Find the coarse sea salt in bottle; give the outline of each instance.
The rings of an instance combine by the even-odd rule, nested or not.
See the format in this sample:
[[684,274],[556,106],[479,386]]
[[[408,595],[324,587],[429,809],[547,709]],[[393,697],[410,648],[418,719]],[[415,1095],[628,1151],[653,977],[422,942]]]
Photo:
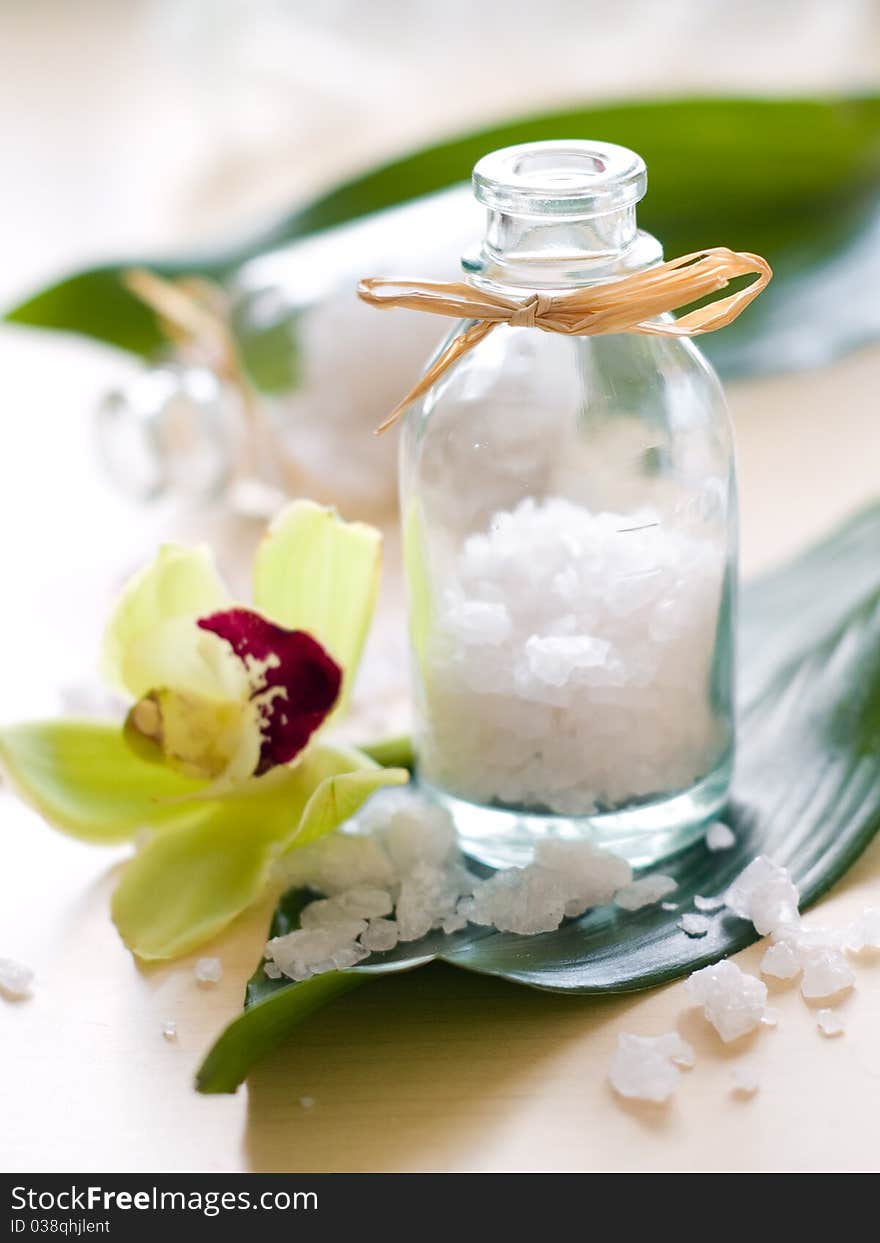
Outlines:
[[[504,324],[462,357],[407,414],[401,445],[401,493],[415,687],[418,780],[452,811],[466,850],[494,866],[527,862],[537,839],[590,837],[642,864],[684,847],[725,802],[732,766],[737,521],[732,433],[720,384],[698,349],[685,338],[643,335],[571,336]],[[463,265],[473,286],[511,296],[563,291],[611,281],[661,262],[661,244],[636,226],[636,205],[646,191],[646,169],[639,155],[618,146],[590,141],[556,141],[515,146],[484,157],[474,169],[475,195],[488,211],[485,238]]]

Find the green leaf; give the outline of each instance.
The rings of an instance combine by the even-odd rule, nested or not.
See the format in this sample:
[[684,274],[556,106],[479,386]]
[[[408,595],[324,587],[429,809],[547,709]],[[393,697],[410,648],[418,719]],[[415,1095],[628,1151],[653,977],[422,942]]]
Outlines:
[[14,725],[0,730],[0,765],[17,793],[55,827],[69,835],[92,843],[109,844],[130,839],[142,827],[160,828],[186,823],[200,813],[192,802],[168,802],[197,794],[205,783],[185,778],[166,768],[143,761],[127,747],[120,726],[94,722],[50,721]]
[[238,793],[222,800],[189,803],[190,822],[155,836],[131,860],[113,897],[112,915],[125,944],[143,960],[176,958],[219,932],[256,899],[266,885],[276,860],[285,852],[337,828],[380,786],[402,784],[409,778],[405,770],[383,769],[354,748],[312,745],[295,766],[278,769],[249,783]]
[[[183,627],[191,620],[227,606],[229,597],[207,548],[165,544],[152,562],[134,575],[124,587],[105,631],[102,655],[102,671],[107,682],[136,699],[157,686],[180,684],[156,679],[159,660],[179,645],[169,642],[164,635],[157,641],[154,637],[161,627],[177,624]],[[192,644],[185,644],[188,661]],[[192,638],[199,639],[201,632],[196,632]],[[185,640],[184,632],[178,638]]]
[[297,501],[285,507],[272,522],[259,547],[255,558],[253,591],[255,606],[268,617],[287,628],[305,630],[319,641],[343,669],[343,684],[339,702],[329,720],[338,719],[350,694],[374,610],[381,560],[381,535],[377,529],[362,523],[344,522],[334,510],[309,501]]
[[[121,283],[121,274],[131,266],[148,266],[162,275],[198,274],[225,281],[246,261],[283,244],[466,180],[477,158],[490,149],[512,143],[570,136],[593,136],[635,148],[648,162],[651,190],[639,210],[642,225],[661,239],[670,257],[718,243],[766,254],[777,274],[769,289],[735,326],[704,339],[708,352],[730,373],[808,364],[814,358],[827,358],[880,332],[880,305],[873,296],[880,266],[876,236],[868,233],[880,190],[880,100],[876,96],[831,99],[693,98],[584,107],[511,121],[418,150],[345,183],[294,210],[268,230],[221,253],[184,255],[156,263],[143,256],[74,275],[13,308],[6,317],[14,322],[83,333],[150,357],[163,345],[155,318]],[[270,377],[285,360],[266,359],[264,351],[255,370]],[[290,356],[290,335],[284,332],[277,348]]]
[[197,1088],[205,1094],[234,1092],[243,1081],[254,1064],[283,1041],[296,1026],[315,1011],[363,983],[362,977],[344,973],[326,973],[259,1004],[254,1004],[224,1030],[197,1072]]
[[[790,870],[807,906],[839,879],[880,827],[880,505],[870,508],[787,567],[748,586],[744,592],[741,640],[740,740],[736,780],[727,818],[738,839],[733,849],[712,854],[701,841],[662,866],[679,882],[675,902],[687,910],[696,894],[719,895],[757,853],[767,853]],[[757,939],[752,925],[725,912],[713,919],[707,936],[693,940],[677,927],[678,914],[653,906],[630,914],[614,907],[598,908],[550,933],[527,938],[473,927],[446,939],[437,934],[384,955],[376,955],[347,975],[365,975],[409,969],[436,958],[465,969],[546,990],[583,994],[628,991],[662,984],[736,951]],[[278,1016],[271,1044],[281,1040],[305,1012],[292,1000],[306,984],[268,980],[260,965],[249,987],[246,1004],[259,1009],[261,1034],[268,1030],[270,1011]],[[256,1043],[250,1058],[245,1024],[226,1075],[222,1075],[224,1036],[209,1056],[213,1076],[205,1090],[231,1090],[269,1045]],[[273,922],[273,936],[294,928],[307,894],[291,892],[283,898]]]

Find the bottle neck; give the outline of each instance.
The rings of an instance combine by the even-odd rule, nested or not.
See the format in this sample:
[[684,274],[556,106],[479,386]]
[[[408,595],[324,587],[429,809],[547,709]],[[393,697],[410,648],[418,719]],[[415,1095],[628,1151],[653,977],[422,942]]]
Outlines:
[[662,248],[655,238],[637,228],[635,204],[607,212],[569,217],[515,214],[493,209],[487,210],[487,227],[481,244],[462,258],[462,265],[470,283],[493,291],[546,290],[560,291],[604,282],[653,265],[662,260]]

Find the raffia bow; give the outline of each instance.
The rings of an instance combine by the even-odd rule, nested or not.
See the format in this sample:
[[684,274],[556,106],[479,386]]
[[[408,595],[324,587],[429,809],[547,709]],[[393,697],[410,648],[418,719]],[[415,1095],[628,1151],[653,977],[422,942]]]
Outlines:
[[[463,282],[403,281],[387,278],[366,278],[359,283],[357,293],[362,300],[381,309],[398,307],[477,321],[456,336],[378,429],[379,434],[394,424],[410,403],[425,393],[459,359],[501,323],[570,335],[603,335],[626,332],[666,336],[694,336],[713,331],[731,323],[760,294],[773,276],[768,262],[758,255],[717,247],[686,255],[615,281],[556,294],[533,293],[521,300],[482,290]],[[743,289],[690,312],[673,322],[657,322],[656,317],[690,304],[727,287],[732,279],[753,274],[758,278]]]

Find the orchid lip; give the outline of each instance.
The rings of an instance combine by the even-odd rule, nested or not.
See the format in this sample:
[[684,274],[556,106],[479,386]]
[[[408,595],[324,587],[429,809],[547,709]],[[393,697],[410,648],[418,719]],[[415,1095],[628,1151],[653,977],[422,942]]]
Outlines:
[[198,620],[197,625],[226,641],[246,668],[252,689],[250,699],[257,705],[261,738],[259,760],[253,775],[260,775],[281,764],[289,763],[302,751],[315,731],[321,726],[338,700],[342,682],[342,670],[318,641],[305,631],[286,629],[245,608],[235,608],[214,613]]

